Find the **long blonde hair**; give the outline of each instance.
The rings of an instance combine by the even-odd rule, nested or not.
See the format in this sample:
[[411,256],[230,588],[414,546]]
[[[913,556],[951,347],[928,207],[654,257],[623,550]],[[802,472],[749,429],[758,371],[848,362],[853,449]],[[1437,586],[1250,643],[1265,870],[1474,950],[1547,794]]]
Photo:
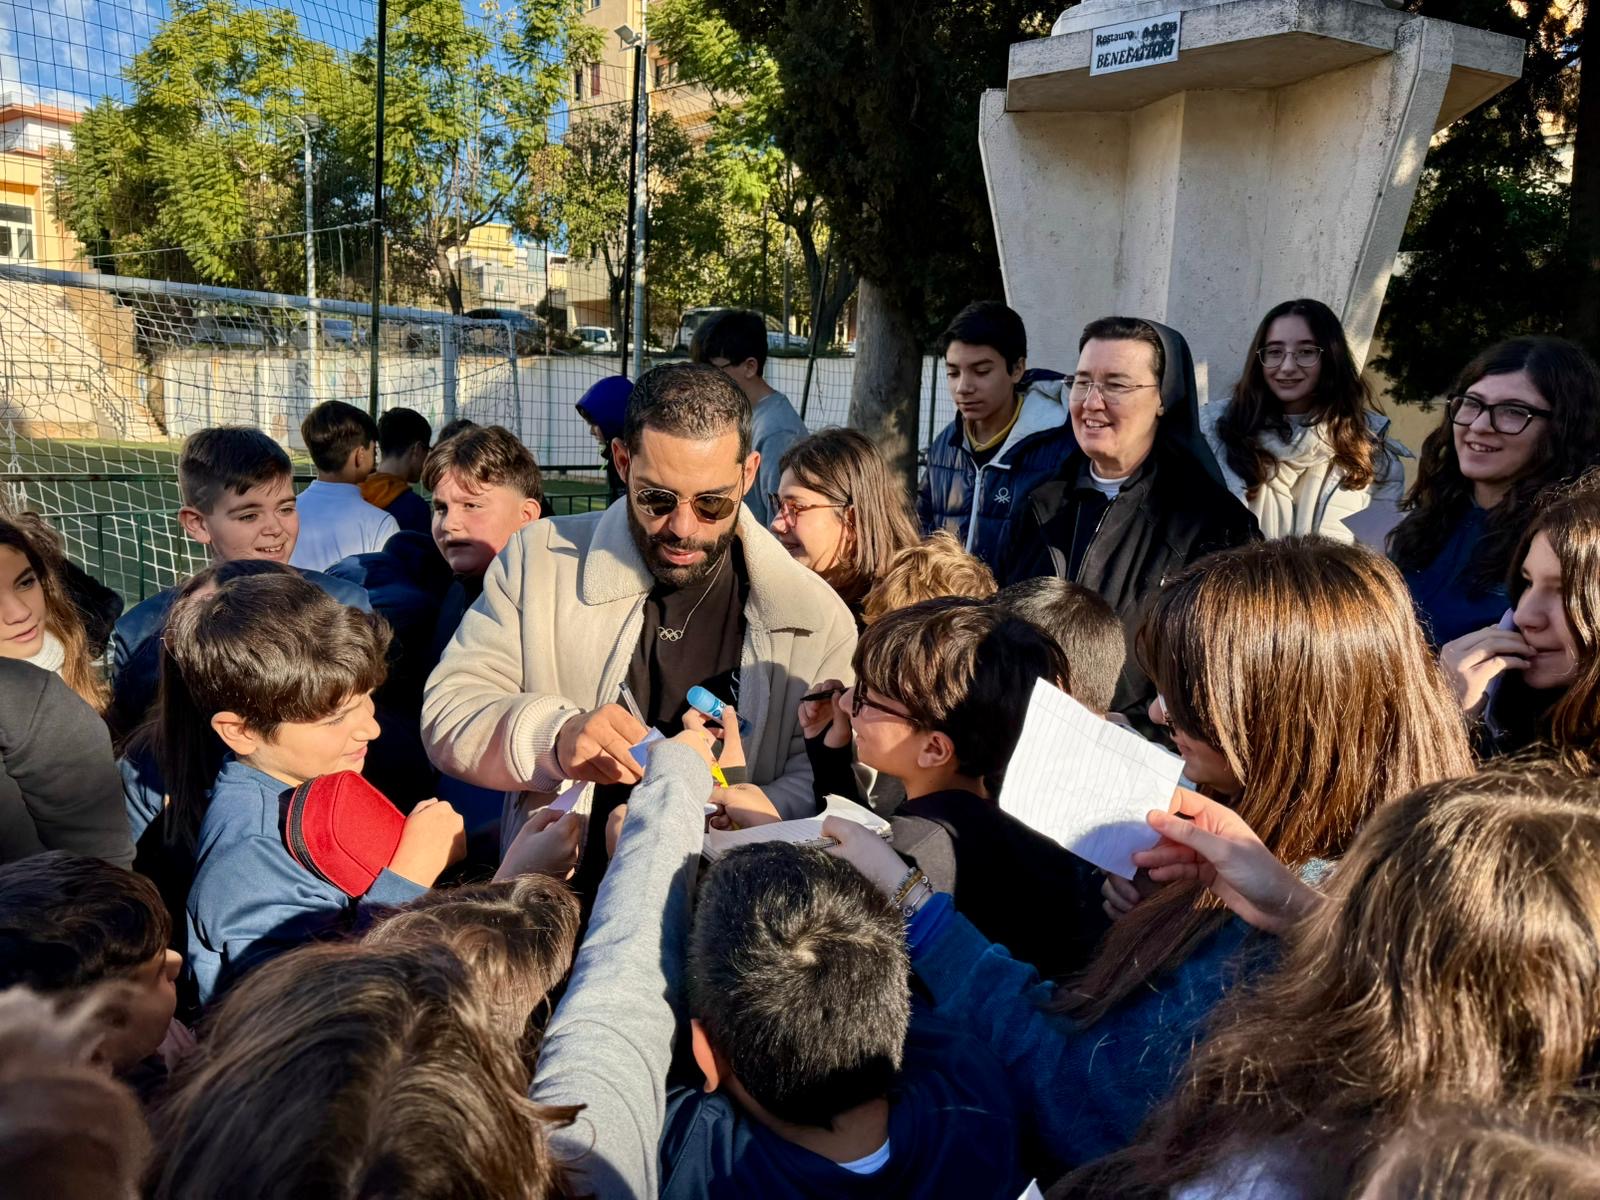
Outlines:
[[[1139,631],[1135,648],[1141,665],[1165,700],[1171,726],[1215,747],[1244,787],[1230,802],[1280,859],[1293,865],[1340,857],[1371,810],[1427,782],[1464,773],[1472,766],[1464,719],[1414,617],[1410,596],[1397,569],[1374,551],[1317,537],[1297,537],[1248,545],[1206,557],[1159,591]],[[1056,1008],[1087,1024],[1097,1020],[1140,987],[1181,962],[1228,918],[1198,884],[1166,886],[1115,924],[1081,978],[1057,992]]]

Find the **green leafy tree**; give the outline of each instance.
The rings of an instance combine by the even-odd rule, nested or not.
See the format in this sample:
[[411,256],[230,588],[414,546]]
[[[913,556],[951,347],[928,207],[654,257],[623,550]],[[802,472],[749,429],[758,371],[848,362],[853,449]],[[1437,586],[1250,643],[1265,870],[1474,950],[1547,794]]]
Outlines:
[[1422,0],[1420,13],[1516,36],[1528,42],[1522,77],[1491,101],[1455,123],[1430,149],[1402,245],[1402,268],[1391,280],[1377,330],[1385,351],[1373,364],[1392,379],[1392,395],[1401,402],[1426,402],[1443,394],[1467,359],[1491,342],[1521,333],[1565,331],[1593,345],[1595,332],[1578,319],[1574,302],[1575,263],[1568,208],[1571,194],[1548,135],[1571,127],[1575,118],[1577,42],[1568,5],[1552,0]]
[[[770,216],[793,232],[805,268],[806,288],[795,310],[809,313],[815,303],[815,326],[824,332],[824,343],[857,285],[857,275],[850,262],[827,255],[828,223],[823,197],[778,145],[776,121],[784,106],[783,86],[776,60],[765,48],[748,42],[705,0],[663,0],[651,9],[652,33],[678,68],[680,79],[703,86],[711,96],[713,132],[705,151],[730,183],[729,195],[746,213]],[[773,311],[770,272],[760,306]]]
[[[300,118],[315,114],[323,127],[315,136],[316,224],[320,227],[368,222],[373,214],[372,153],[375,136],[375,61],[371,42],[349,56],[304,36],[289,9],[241,7],[232,0],[177,0],[170,19],[125,69],[133,99],[125,106],[107,98],[93,105],[76,131],[75,147],[55,161],[57,213],[103,267],[127,273],[293,292],[304,288],[304,256],[297,233],[303,228]],[[528,0],[513,12],[487,7],[481,20],[469,20],[458,0],[397,0],[391,12],[386,84],[386,231],[400,288],[422,294],[434,278],[454,311],[460,311],[461,295],[453,255],[475,229],[512,212],[544,148],[547,119],[563,99],[568,60],[597,56],[599,32],[581,23],[581,0]]]
[[[600,31],[582,22],[579,0],[526,0],[516,8],[502,10],[494,0],[484,0],[481,20],[470,20],[460,0],[395,0],[390,9],[385,111],[385,223],[393,267],[400,279],[436,276],[453,313],[464,307],[457,255],[475,230],[493,221],[508,220],[518,211],[547,144],[548,121],[567,94],[569,63],[593,61],[600,52]],[[355,162],[374,145],[375,44],[370,42],[352,57],[351,72],[356,83],[339,124],[342,157]]]
[[[539,240],[566,243],[574,261],[596,261],[605,272],[612,326],[621,329],[623,296],[630,283],[625,251],[632,207],[628,187],[633,119],[628,105],[612,105],[602,114],[588,113],[573,121],[561,143],[547,146],[533,184],[523,190],[516,218],[518,229]],[[649,118],[647,192],[653,215],[647,247],[647,273],[686,270],[680,259],[715,245],[720,229],[694,209],[704,199],[704,176],[683,179],[693,151],[683,131],[672,116],[657,111]],[[680,183],[694,191],[679,192]]]
[[972,298],[1001,295],[998,261],[977,145],[977,108],[983,90],[1004,85],[1010,43],[1044,33],[1061,5],[991,0],[707,0],[707,5],[747,44],[771,55],[783,100],[768,119],[773,139],[825,203],[838,259],[860,272],[859,338],[850,422],[871,432],[908,478],[914,469],[921,348],[953,311]]
[[303,260],[296,242],[271,236],[298,228],[300,135],[291,118],[301,112],[308,87],[325,86],[336,76],[331,51],[301,35],[294,15],[286,10],[239,9],[229,0],[178,0],[170,20],[125,69],[135,99],[126,108],[107,98],[92,105],[75,131],[75,148],[55,160],[57,214],[102,266],[126,275],[153,275],[293,291],[303,284]]

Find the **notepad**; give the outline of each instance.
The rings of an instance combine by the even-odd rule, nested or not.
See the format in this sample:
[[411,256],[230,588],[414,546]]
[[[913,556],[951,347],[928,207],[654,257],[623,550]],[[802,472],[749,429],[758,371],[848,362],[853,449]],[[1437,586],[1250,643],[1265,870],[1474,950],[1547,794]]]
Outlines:
[[1008,766],[999,802],[1001,809],[1095,866],[1126,879],[1135,873],[1132,854],[1152,847],[1161,839],[1145,820],[1150,809],[1168,809],[1183,769],[1183,760],[1126,729],[1103,720],[1056,687],[1042,680],[1036,681],[1018,744]]
[[829,795],[822,814],[813,817],[766,823],[737,830],[707,830],[701,851],[706,859],[715,861],[738,846],[776,841],[808,845],[831,845],[837,843],[822,833],[823,820],[828,816],[837,816],[861,824],[886,840],[890,837],[891,829],[888,822],[867,808],[842,797]]

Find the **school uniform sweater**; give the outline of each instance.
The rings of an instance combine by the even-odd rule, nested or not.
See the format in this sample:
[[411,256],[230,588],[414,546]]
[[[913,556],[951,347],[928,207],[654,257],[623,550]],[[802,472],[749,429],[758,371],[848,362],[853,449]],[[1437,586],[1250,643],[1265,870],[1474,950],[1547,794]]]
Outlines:
[[662,1200],[736,1200],[758,1196],[768,1200],[811,1200],[889,1197],[961,1200],[1017,1200],[1030,1181],[1019,1160],[1017,1118],[1000,1064],[984,1045],[926,1010],[915,1010],[906,1042],[903,1070],[889,1095],[889,1159],[877,1171],[861,1175],[781,1137],[745,1114],[721,1091],[708,1094],[698,1088],[678,1087],[670,1094],[661,1146]]
[[358,927],[370,906],[401,905],[429,890],[384,869],[366,894],[354,900],[296,863],[285,846],[282,816],[292,789],[280,781],[231,757],[223,766],[212,789],[198,836],[193,883],[188,894],[186,970],[192,974],[199,1003],[207,1004],[248,969],[301,943],[348,933]]

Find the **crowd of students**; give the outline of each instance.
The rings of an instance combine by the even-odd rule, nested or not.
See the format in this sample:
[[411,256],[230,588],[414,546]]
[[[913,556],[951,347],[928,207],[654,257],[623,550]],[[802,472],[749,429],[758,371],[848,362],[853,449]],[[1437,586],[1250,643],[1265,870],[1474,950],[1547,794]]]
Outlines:
[[[1023,321],[1002,303],[975,303],[952,320],[940,346],[958,416],[934,440],[915,496],[857,430],[810,432],[767,384],[761,318],[730,312],[703,325],[687,362],[597,384],[581,401],[618,494],[604,511],[551,519],[534,456],[508,430],[325,402],[301,426],[318,480],[296,497],[290,457],[263,432],[222,426],[190,435],[179,456],[180,525],[212,565],[124,613],[32,513],[0,519],[0,1192],[67,1197],[954,1197],[1600,1197],[1600,954],[1600,369],[1572,343],[1528,336],[1488,348],[1464,368],[1406,488],[1403,448],[1375,408],[1331,309],[1301,298],[1265,314],[1232,394],[1203,407],[1180,333],[1138,317],[1091,321],[1070,373],[1029,368]],[[1006,772],[1040,685],[1182,757],[1182,778],[1126,879],[1097,870],[1003,808]],[[839,816],[837,797],[877,812],[888,832]],[[821,815],[820,836],[775,835]]]

